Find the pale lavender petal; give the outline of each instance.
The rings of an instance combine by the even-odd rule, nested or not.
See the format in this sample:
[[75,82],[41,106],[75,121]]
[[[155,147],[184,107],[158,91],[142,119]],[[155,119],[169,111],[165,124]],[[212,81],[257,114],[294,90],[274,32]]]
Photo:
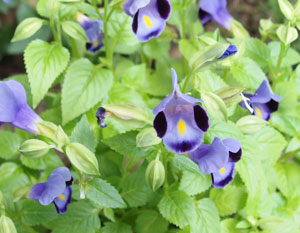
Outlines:
[[59,175],[63,177],[61,178],[63,178],[65,182],[70,181],[72,178],[71,174],[68,168],[66,167],[59,167],[55,169],[54,169],[51,174],[52,175]]
[[204,174],[208,174],[219,171],[219,169],[223,167],[226,163],[227,162],[229,157],[229,153],[227,149],[219,138],[216,137],[213,141],[211,145],[209,147],[205,146],[205,147],[200,146],[198,149],[191,153],[191,159],[197,162],[200,169]]
[[47,185],[46,181],[45,183],[39,183],[34,185],[31,190],[29,194],[29,198],[36,201],[39,201],[40,196],[42,195],[47,186]]
[[150,3],[150,0],[129,0],[123,4],[123,8],[126,14],[131,15],[129,16],[133,17],[139,9],[144,7]]
[[5,82],[0,82],[0,121],[3,122],[8,122],[8,123],[14,120],[17,112],[19,111],[19,106],[18,101],[15,97],[14,93],[12,91]]
[[67,186],[62,194],[55,198],[53,202],[56,208],[57,213],[60,214],[64,214],[67,210],[67,206],[71,203],[72,197],[72,190],[71,186]]
[[241,159],[242,151],[240,142],[237,140],[232,138],[228,138],[223,140],[223,144],[226,146],[229,151],[229,162],[237,162]]
[[212,179],[212,183],[215,188],[223,188],[227,185],[233,181],[233,174],[235,166],[235,164],[233,163],[227,162],[221,169],[211,174]]
[[250,96],[250,103],[265,103],[271,100],[272,96],[267,80],[264,80],[259,87],[256,92],[251,98]]

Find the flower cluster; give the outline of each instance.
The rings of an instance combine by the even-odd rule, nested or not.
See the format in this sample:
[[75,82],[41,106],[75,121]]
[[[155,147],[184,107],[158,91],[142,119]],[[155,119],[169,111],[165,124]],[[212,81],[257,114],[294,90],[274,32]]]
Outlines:
[[[236,139],[229,138],[222,141],[218,138],[215,138],[211,145],[202,144],[204,133],[209,129],[209,119],[207,113],[201,106],[195,103],[203,102],[201,100],[186,95],[180,92],[177,82],[177,75],[174,69],[170,70],[172,74],[173,92],[164,99],[162,101],[152,112],[156,115],[153,124],[158,136],[163,139],[163,142],[167,149],[175,153],[189,153],[192,160],[197,163],[201,171],[205,174],[211,174],[213,186],[220,189],[230,183],[233,179],[234,164],[240,160],[242,152],[240,144]],[[222,55],[226,58],[226,54],[231,54],[226,52]]]

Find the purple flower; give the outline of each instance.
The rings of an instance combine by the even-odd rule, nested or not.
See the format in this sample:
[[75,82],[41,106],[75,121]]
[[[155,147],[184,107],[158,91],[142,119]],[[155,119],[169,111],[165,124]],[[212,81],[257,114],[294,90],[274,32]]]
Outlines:
[[167,149],[175,153],[185,153],[193,151],[202,143],[204,133],[208,130],[209,126],[208,117],[206,112],[200,105],[194,104],[202,101],[198,99],[182,94],[179,90],[177,82],[177,75],[174,69],[171,69],[173,86],[173,92],[164,99],[162,101],[152,112],[156,115],[155,117],[153,125],[157,133],[158,137],[162,138]]
[[233,180],[233,174],[236,162],[240,161],[242,152],[240,142],[235,139],[231,138],[226,139],[222,140],[217,137],[213,141],[211,145],[202,144],[195,151],[190,154],[190,158],[196,163],[197,163],[201,171],[205,174],[211,174],[212,179],[212,183],[215,188],[223,188]]
[[58,214],[62,214],[67,211],[67,207],[70,203],[72,198],[71,199],[72,193],[72,189],[71,187],[73,179],[68,168],[64,167],[59,167],[52,171],[51,175],[49,177],[48,181],[44,183],[39,183],[33,186],[29,195],[29,198],[33,200],[38,201],[43,205],[48,205],[52,202],[55,206]]
[[26,95],[24,87],[18,82],[13,80],[8,81],[0,81],[0,124],[7,123],[11,124],[16,127],[34,134],[38,134],[38,130],[36,124],[37,122],[42,120],[27,104]]
[[246,109],[249,110],[249,106],[254,109],[253,110],[252,114],[254,114],[260,118],[265,120],[269,120],[272,113],[278,110],[279,104],[280,100],[281,102],[281,97],[275,94],[272,94],[269,87],[268,86],[267,80],[264,80],[256,91],[254,95],[249,94],[245,94],[246,97],[250,99],[247,102],[248,106],[243,102],[240,103],[241,106]]
[[169,17],[171,9],[170,4],[168,0],[128,0],[123,6],[125,12],[133,18],[132,29],[135,34],[140,42],[145,42],[151,39],[159,36],[163,31],[166,25],[166,22]]
[[227,2],[227,0],[201,0],[200,3],[200,7],[198,12],[198,16],[201,21],[203,25],[207,23],[212,20],[216,21],[220,25],[228,30],[230,29],[230,22],[233,18],[228,12],[226,8]]
[[90,52],[95,52],[100,49],[103,45],[104,34],[103,31],[103,24],[102,20],[92,20],[82,14],[78,14],[77,18],[80,23],[81,27],[85,30],[86,37],[87,37],[89,41],[86,45],[87,50],[92,51]]
[[8,3],[12,0],[3,0],[4,3]]
[[108,126],[104,123],[104,119],[107,117],[107,113],[105,108],[101,107],[99,107],[96,113],[97,122],[100,127],[103,128],[107,127]]
[[238,51],[236,46],[234,45],[229,45],[228,47],[221,57],[217,58],[219,59],[223,59],[230,56],[234,55]]

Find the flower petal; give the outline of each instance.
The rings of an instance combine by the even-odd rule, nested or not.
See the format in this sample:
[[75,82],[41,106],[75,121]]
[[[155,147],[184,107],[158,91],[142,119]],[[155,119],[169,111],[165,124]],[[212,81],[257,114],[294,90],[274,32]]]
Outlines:
[[40,197],[43,193],[47,186],[47,185],[46,181],[45,183],[39,183],[34,185],[31,190],[29,194],[29,198],[33,200],[38,201]]
[[206,132],[208,130],[209,126],[209,119],[207,114],[205,110],[199,105],[195,105],[194,108],[194,119],[198,127],[204,132]]
[[221,57],[217,58],[219,59],[223,59],[230,56],[235,55],[233,54],[237,53],[238,50],[236,46],[234,45],[229,45],[229,46],[226,50]]
[[207,12],[203,10],[200,8],[199,7],[198,16],[198,17],[203,25],[204,25],[210,21],[212,20],[212,16]]
[[201,145],[196,151],[192,152],[190,156],[193,161],[197,162],[200,169],[204,174],[208,174],[219,171],[219,169],[223,167],[226,163],[228,161],[229,153],[227,149],[224,145],[222,141],[217,136],[209,146],[205,145]]
[[72,197],[72,190],[71,186],[67,186],[62,194],[55,198],[53,202],[56,208],[57,213],[60,214],[64,214],[67,210],[67,206],[71,203]]
[[240,142],[237,140],[232,138],[228,138],[223,140],[223,144],[228,148],[229,152],[229,161],[232,162],[238,162],[241,158],[242,153],[241,146]]
[[72,178],[70,171],[67,167],[59,167],[55,169],[54,169],[51,174],[52,175],[58,175],[62,176],[62,177],[66,183],[67,182],[70,181]]
[[233,174],[235,166],[235,164],[233,163],[227,162],[222,168],[215,172],[211,174],[212,179],[212,183],[215,188],[223,188],[227,185],[233,181]]
[[150,0],[129,0],[123,4],[123,8],[125,12],[126,13],[132,17],[136,14],[139,9],[144,7],[149,4]]
[[167,128],[167,123],[165,115],[163,111],[162,111],[158,113],[155,118],[153,124],[154,129],[156,130],[157,136],[161,138],[165,135]]
[[250,102],[253,103],[266,103],[271,100],[272,96],[267,80],[264,80],[259,87],[255,93],[251,98],[250,96]]
[[0,82],[0,122],[4,122],[9,123],[14,120],[16,115],[19,110],[19,106],[18,101],[15,97],[14,93],[12,91],[5,82]]

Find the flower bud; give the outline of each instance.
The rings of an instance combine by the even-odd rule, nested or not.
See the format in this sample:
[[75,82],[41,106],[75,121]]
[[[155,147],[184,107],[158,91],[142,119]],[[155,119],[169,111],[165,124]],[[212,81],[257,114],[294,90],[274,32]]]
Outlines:
[[249,134],[254,133],[258,131],[262,128],[267,124],[267,121],[264,120],[257,117],[253,115],[250,115],[243,117],[239,119],[236,123],[237,127],[244,133],[248,133]]
[[233,87],[225,87],[216,91],[215,94],[216,94],[220,97],[221,97],[227,107],[231,106],[241,102],[243,99],[240,94],[241,94],[244,89],[245,88]]
[[0,218],[0,232],[3,233],[17,233],[15,226],[12,220],[8,217],[4,215],[3,214]]
[[151,161],[148,166],[146,170],[146,181],[153,191],[155,191],[164,183],[165,177],[165,171],[164,167],[162,163],[159,159],[159,155],[158,155],[155,160]]
[[141,131],[140,131],[136,137],[136,143],[137,147],[148,147],[150,146],[159,144],[161,141],[161,139],[157,137],[157,134],[154,128],[146,128]]
[[38,158],[43,156],[48,153],[50,148],[54,148],[52,146],[48,144],[43,141],[36,139],[28,139],[30,140],[26,140],[21,146],[19,150],[21,153],[28,157],[33,158]]
[[133,157],[124,156],[123,159],[122,164],[122,168],[123,166],[124,171],[132,173],[135,173],[139,167],[143,164],[144,160],[144,159],[137,158]]
[[62,128],[63,127],[59,126],[57,127],[56,136],[56,142],[59,148],[63,148],[61,147],[68,145],[70,143],[69,138],[65,133]]
[[54,124],[50,122],[46,121],[41,121],[37,123],[37,127],[39,131],[39,134],[43,136],[47,137],[54,141],[56,141],[56,132],[58,127]]
[[211,92],[204,92],[204,90],[201,94],[201,96],[204,102],[206,109],[210,115],[211,115],[215,118],[220,120],[227,121],[227,109],[225,104],[223,100],[217,95]]

